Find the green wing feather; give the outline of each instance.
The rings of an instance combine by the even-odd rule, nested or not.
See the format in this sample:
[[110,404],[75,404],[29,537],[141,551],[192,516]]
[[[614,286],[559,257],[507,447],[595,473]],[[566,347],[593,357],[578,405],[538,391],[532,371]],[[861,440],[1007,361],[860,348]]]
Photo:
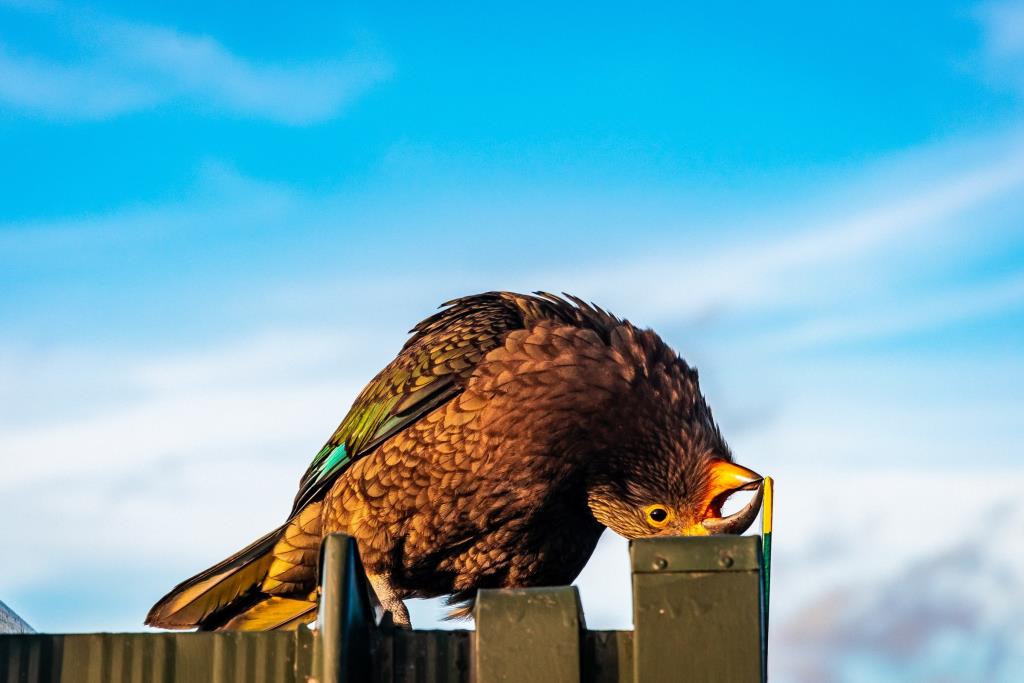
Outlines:
[[549,317],[556,304],[544,299],[500,292],[492,292],[447,302],[442,310],[413,328],[411,337],[396,358],[365,387],[335,432],[315,457],[302,479],[293,506],[293,515],[310,503],[323,498],[337,477],[352,463],[429,412],[451,400],[461,392],[473,370],[487,352],[501,344],[506,334],[541,316]]

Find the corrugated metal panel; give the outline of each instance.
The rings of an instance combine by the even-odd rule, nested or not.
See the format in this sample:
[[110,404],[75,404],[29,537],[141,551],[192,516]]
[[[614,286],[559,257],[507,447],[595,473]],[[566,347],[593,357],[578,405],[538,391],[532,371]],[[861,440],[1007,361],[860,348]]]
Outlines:
[[277,683],[304,680],[309,667],[311,634],[301,632],[145,634],[20,635],[0,636],[0,661],[6,666],[0,677],[4,683],[172,683],[188,681],[219,683]]
[[382,641],[382,650],[390,652],[390,656],[382,656],[374,659],[382,664],[375,672],[380,683],[467,683],[470,679],[470,631],[419,631],[395,630],[391,636]]
[[592,683],[633,683],[633,631],[588,631],[584,634],[582,648],[582,680]]

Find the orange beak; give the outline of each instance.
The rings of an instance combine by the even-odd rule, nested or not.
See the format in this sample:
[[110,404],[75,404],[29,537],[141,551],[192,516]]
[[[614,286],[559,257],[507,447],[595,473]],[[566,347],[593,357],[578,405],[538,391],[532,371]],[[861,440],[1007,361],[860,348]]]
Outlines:
[[[710,467],[709,484],[700,508],[702,511],[699,522],[686,531],[692,535],[727,534],[741,534],[749,527],[756,517],[761,505],[763,494],[763,477],[749,469],[725,460],[715,460]],[[754,497],[739,511],[726,517],[722,517],[721,509],[726,500],[733,494],[743,490],[756,490]]]

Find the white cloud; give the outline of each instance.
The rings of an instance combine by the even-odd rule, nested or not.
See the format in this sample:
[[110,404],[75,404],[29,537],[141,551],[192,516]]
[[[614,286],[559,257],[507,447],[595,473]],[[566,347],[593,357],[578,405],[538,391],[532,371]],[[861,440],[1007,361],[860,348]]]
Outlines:
[[1007,85],[1017,90],[1019,94],[1024,95],[1024,3],[1019,0],[984,3],[977,9],[976,14],[982,29],[982,43],[981,66],[986,75],[995,82]]
[[[280,523],[289,509],[301,472],[340,419],[371,371],[361,361],[371,340],[320,328],[271,332],[184,351],[155,350],[124,355],[111,350],[0,348],[0,471],[0,496],[7,511],[4,539],[18,548],[19,561],[0,577],[0,594],[13,601],[43,585],[77,586],[75,600],[101,599],[129,607],[122,611],[108,605],[102,615],[91,615],[84,606],[67,617],[41,613],[38,600],[15,608],[41,628],[66,629],[100,628],[110,614],[127,613],[125,620],[109,627],[138,629],[145,608],[173,583],[173,576],[203,569]],[[27,399],[35,408],[20,410]],[[124,595],[129,583],[137,593]]]
[[772,628],[773,678],[787,681],[855,680],[854,671],[878,681],[982,680],[1013,681],[1019,677],[1020,646],[1024,639],[1024,619],[1015,607],[1024,597],[1024,583],[1014,567],[1024,536],[1024,509],[1018,492],[1024,480],[1021,470],[951,472],[889,468],[862,472],[828,473],[828,477],[782,476],[778,504]]
[[[165,458],[200,461],[211,457],[260,459],[276,449],[287,450],[291,444],[305,443],[306,448],[297,455],[301,463],[327,437],[364,380],[357,366],[355,379],[341,364],[358,345],[328,328],[311,332],[280,332],[184,353],[159,353],[143,358],[118,358],[100,353],[72,355],[73,363],[59,362],[60,350],[46,354],[7,353],[2,360],[19,366],[0,369],[8,382],[0,396],[4,403],[14,405],[42,378],[51,378],[48,391],[84,396],[88,392],[73,384],[98,385],[106,375],[116,377],[121,401],[110,401],[99,411],[71,407],[51,420],[8,424],[0,435],[0,461],[8,472],[0,484],[0,490],[9,491],[12,487],[37,486],[51,477],[97,476],[149,467]],[[85,364],[92,372],[56,377],[46,370],[53,354],[58,356],[57,368]]]
[[228,345],[159,357],[142,359],[121,373],[129,375],[149,391],[176,394],[217,390],[225,387],[240,388],[302,378],[311,370],[318,374],[359,348],[350,337],[328,329],[282,331],[258,334],[252,338]]
[[392,67],[374,50],[341,58],[285,64],[259,63],[235,54],[211,36],[189,34],[173,28],[45,8],[39,11],[59,17],[70,15],[68,23],[78,27],[75,40],[84,53],[72,61],[18,53],[0,43],[0,100],[21,109],[65,119],[101,119],[175,102],[195,105],[202,109],[256,117],[294,125],[309,124],[333,118],[371,86],[389,77]]
[[91,119],[98,119],[151,106],[160,101],[161,97],[152,85],[111,70],[82,65],[62,64],[14,54],[0,43],[0,100],[25,109],[44,112],[52,116]]
[[1024,3],[1017,0],[986,3],[980,7],[978,14],[985,30],[985,48],[989,55],[998,58],[1011,58],[1024,56]]

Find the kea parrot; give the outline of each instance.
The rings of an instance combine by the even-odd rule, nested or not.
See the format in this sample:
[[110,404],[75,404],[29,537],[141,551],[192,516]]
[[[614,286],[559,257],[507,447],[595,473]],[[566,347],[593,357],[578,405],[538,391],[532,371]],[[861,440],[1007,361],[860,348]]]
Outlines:
[[[230,557],[176,586],[149,611],[146,624],[170,629],[263,630],[296,628],[317,618],[317,555],[323,536],[337,531],[353,536],[379,608],[398,625],[410,625],[404,598],[447,596],[453,617],[469,616],[477,589],[568,584],[581,572],[606,527],[629,539],[654,536],[743,533],[759,511],[762,477],[734,461],[698,385],[698,374],[652,330],[640,328],[574,296],[490,292],[456,299],[414,327],[401,351],[364,389],[302,477],[290,514],[283,524]],[[751,500],[735,514],[722,516],[722,503],[739,489],[756,491]]]

